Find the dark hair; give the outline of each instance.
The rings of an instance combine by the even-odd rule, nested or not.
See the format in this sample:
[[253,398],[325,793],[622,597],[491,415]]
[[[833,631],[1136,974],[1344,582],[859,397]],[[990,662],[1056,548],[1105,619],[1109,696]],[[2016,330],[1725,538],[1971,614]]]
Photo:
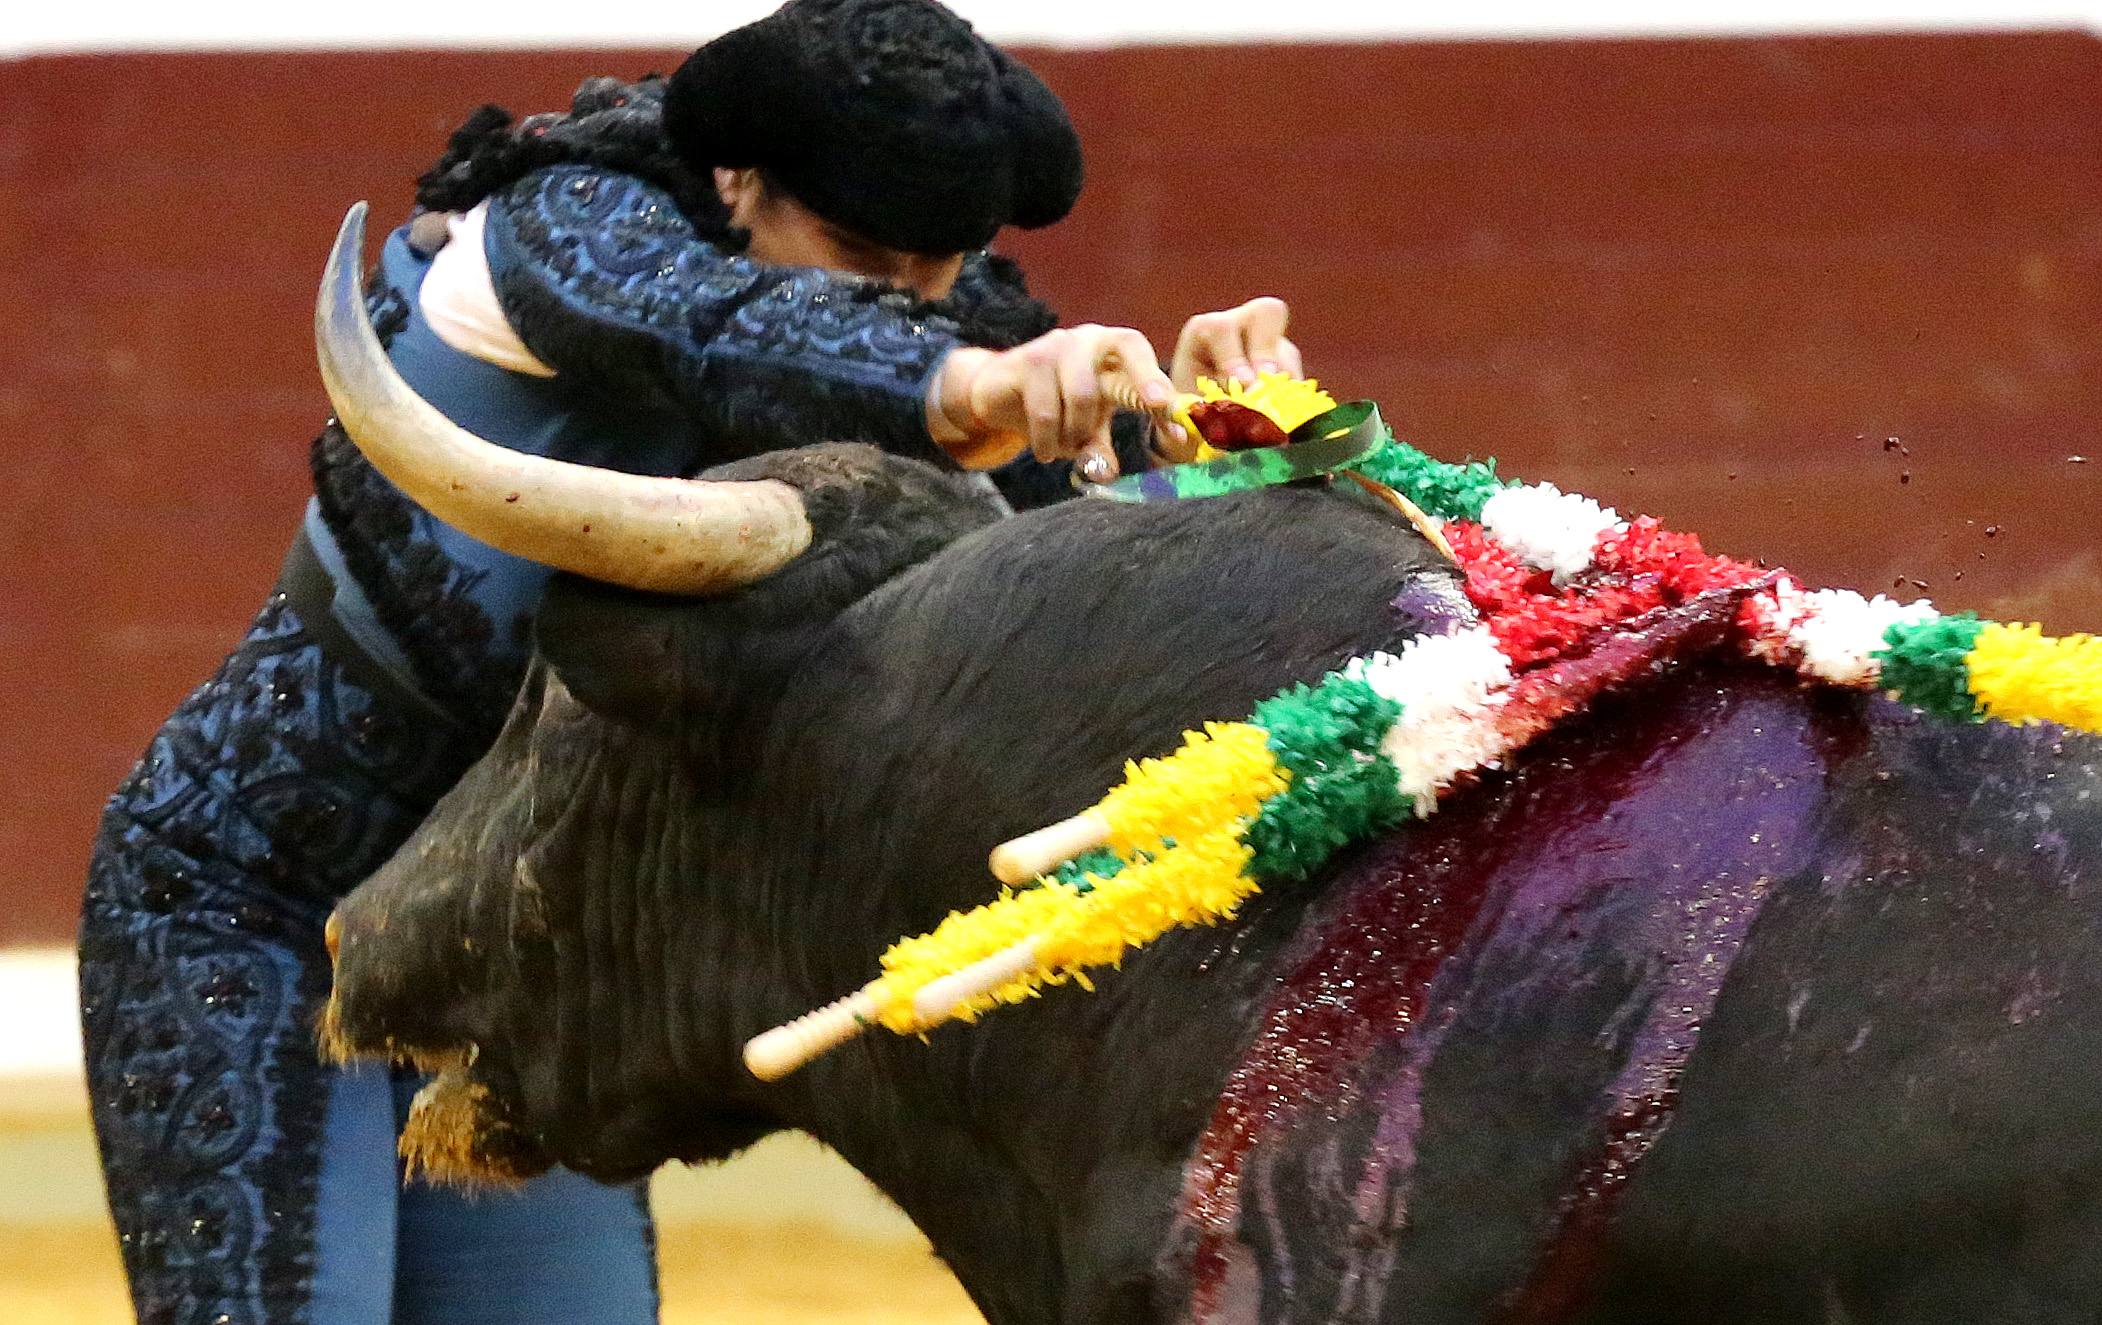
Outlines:
[[537,169],[560,164],[593,164],[641,178],[667,192],[704,237],[719,244],[734,239],[709,170],[692,168],[666,141],[662,121],[665,80],[651,73],[633,84],[609,77],[588,78],[574,94],[569,112],[536,114],[519,123],[504,108],[488,103],[476,109],[452,135],[442,157],[418,180],[416,200],[420,207],[440,211],[462,211]]

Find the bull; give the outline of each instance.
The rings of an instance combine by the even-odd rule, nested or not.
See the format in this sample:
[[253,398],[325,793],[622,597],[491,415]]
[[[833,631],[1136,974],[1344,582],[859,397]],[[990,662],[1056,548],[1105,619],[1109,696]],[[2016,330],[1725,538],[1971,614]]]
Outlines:
[[540,614],[538,656],[498,744],[330,923],[337,975],[323,1036],[338,1055],[408,1058],[434,1072],[403,1141],[414,1160],[446,1179],[516,1179],[557,1162],[609,1180],[729,1154],[776,1129],[806,1129],[866,1173],[916,1221],[990,1321],[1828,1322],[2095,1321],[2102,1300],[2102,743],[2047,727],[1949,725],[1865,695],[1814,690],[1719,656],[1685,660],[1602,702],[1429,820],[1346,852],[1306,883],[1267,889],[1226,926],[1169,935],[1084,992],[1064,987],[975,1027],[858,1041],[784,1082],[761,1084],[738,1063],[746,1039],[864,981],[884,943],[986,898],[986,847],[1089,804],[1131,755],[1167,750],[1185,728],[1467,615],[1454,573],[1414,529],[1340,489],[1292,487],[1165,505],[1080,502],[1002,520],[973,489],[919,464],[844,445],[756,458],[684,483],[600,475],[515,456],[459,433],[407,394],[368,335],[341,251],[322,295],[323,364],[346,424],[391,478],[475,534],[595,575],[557,580]]

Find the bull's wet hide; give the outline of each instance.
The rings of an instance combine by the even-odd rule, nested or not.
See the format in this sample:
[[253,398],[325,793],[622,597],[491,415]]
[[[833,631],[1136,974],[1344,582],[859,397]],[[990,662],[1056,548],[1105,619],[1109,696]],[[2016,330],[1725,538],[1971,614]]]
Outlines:
[[[1355,854],[1283,956],[1279,986],[1222,1093],[1190,1167],[1167,1263],[1188,1277],[1192,1320],[1562,1321],[2088,1319],[2059,1305],[2102,1305],[2097,1277],[2034,1313],[1936,1317],[1928,1308],[1942,1291],[1997,1305],[2030,1298],[2032,1258],[2102,1247],[2102,1074],[2093,1067],[2102,979],[2096,968],[2102,785],[2089,743],[2044,730],[1953,728],[1883,705],[1802,692],[1765,675],[1723,672],[1624,696],[1536,749],[1502,785],[1484,787],[1434,820]],[[2057,781],[2084,815],[2074,826],[2030,794]]]

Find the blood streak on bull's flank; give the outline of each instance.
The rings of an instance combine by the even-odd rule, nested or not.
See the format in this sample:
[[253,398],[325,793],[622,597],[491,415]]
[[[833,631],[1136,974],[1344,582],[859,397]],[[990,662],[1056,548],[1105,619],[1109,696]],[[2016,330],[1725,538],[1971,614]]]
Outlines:
[[[1219,1319],[1236,1257],[1249,1255],[1240,1225],[1295,1189],[1286,1175],[1271,1189],[1269,1157],[1312,1144],[1334,1125],[1320,1105],[1346,1096],[1377,1117],[1349,1205],[1376,1224],[1356,1240],[1324,1228],[1329,1244],[1351,1246],[1348,1292],[1379,1304],[1407,1219],[1419,1145],[1426,1143],[1425,1067],[1454,1028],[1495,972],[1529,971],[1545,1001],[1608,942],[1640,976],[1617,1062],[1596,1102],[1587,1157],[1569,1172],[1531,1269],[1520,1268],[1494,1312],[1505,1323],[1555,1320],[1594,1287],[1612,1214],[1637,1164],[1670,1123],[1681,1069],[1774,879],[1787,876],[1805,841],[1799,828],[1822,786],[1828,737],[1787,700],[1734,700],[1694,685],[1663,713],[1645,709],[1654,735],[1622,745],[1557,735],[1485,807],[1494,824],[1459,814],[1392,837],[1351,862],[1280,969],[1287,972],[1252,1044],[1222,1094],[1187,1172],[1183,1203],[1194,1321]],[[1294,1266],[1264,1264],[1262,1282],[1290,1279]]]
[[1463,882],[1402,872],[1385,888],[1366,888],[1345,913],[1312,928],[1313,949],[1294,964],[1257,1037],[1223,1091],[1192,1161],[1185,1185],[1183,1213],[1197,1234],[1191,1265],[1192,1320],[1208,1322],[1217,1310],[1239,1212],[1242,1169],[1254,1145],[1309,1102],[1335,1097],[1355,1063],[1385,1034],[1406,1034],[1414,1027],[1433,977],[1469,928],[1493,871],[1485,868]]

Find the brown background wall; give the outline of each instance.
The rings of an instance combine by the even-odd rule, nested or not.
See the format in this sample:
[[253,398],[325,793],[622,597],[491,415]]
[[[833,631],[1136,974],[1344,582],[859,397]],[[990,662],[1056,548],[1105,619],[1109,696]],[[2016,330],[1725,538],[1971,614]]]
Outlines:
[[[1133,323],[1168,348],[1182,316],[1267,291],[1289,299],[1310,368],[1344,393],[1377,397],[1404,435],[1453,458],[1470,451],[1703,533],[1710,546],[1785,562],[1812,579],[1876,590],[1912,576],[1942,604],[2102,630],[2102,43],[2074,34],[1742,41],[1523,43],[1063,52],[1031,57],[1070,104],[1091,154],[1088,196],[1066,225],[1010,244],[1067,318]],[[95,813],[162,716],[219,658],[259,604],[301,505],[307,442],[324,414],[306,329],[318,264],[347,202],[365,196],[391,222],[452,124],[477,100],[556,108],[583,74],[669,68],[673,53],[179,55],[36,60],[0,69],[0,865],[0,943],[67,936]]]

